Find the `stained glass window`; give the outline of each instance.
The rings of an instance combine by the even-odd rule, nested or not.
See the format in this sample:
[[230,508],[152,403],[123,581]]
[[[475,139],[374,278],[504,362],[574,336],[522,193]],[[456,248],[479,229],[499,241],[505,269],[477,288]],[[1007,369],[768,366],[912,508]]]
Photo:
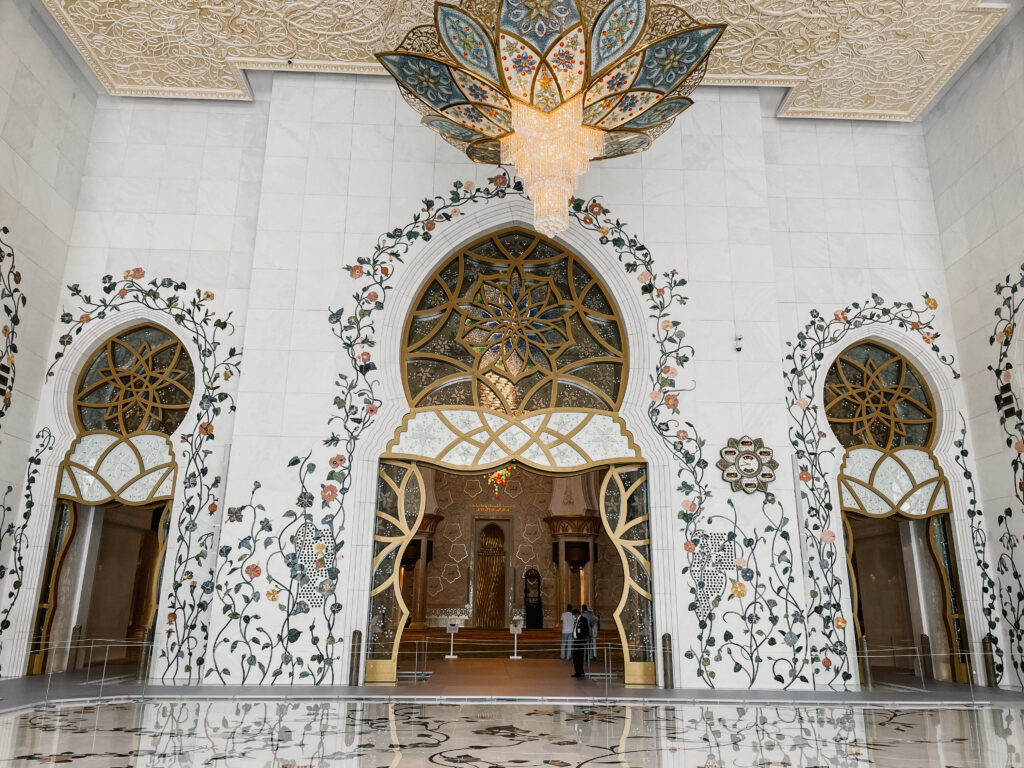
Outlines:
[[425,283],[405,328],[404,358],[407,394],[413,407],[465,405],[512,413],[556,407],[616,411],[625,388],[625,340],[619,316],[606,288],[574,253],[532,231],[513,229],[491,235],[457,252]]
[[902,355],[875,342],[863,342],[843,351],[830,368],[825,381],[824,395],[826,416],[837,439],[847,448],[868,445],[887,450],[902,446],[929,447],[934,433],[935,415],[933,399],[922,377]]
[[172,434],[182,421],[192,401],[195,382],[194,368],[190,357],[179,340],[161,328],[148,324],[129,329],[108,339],[90,360],[79,381],[75,398],[75,410],[82,431],[107,430],[127,435],[142,431],[153,431]]

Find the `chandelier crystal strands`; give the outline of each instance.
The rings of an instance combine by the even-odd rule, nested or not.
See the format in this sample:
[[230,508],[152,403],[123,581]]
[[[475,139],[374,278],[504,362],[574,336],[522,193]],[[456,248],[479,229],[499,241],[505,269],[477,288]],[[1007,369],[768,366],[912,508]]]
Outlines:
[[535,206],[535,228],[550,237],[566,229],[576,179],[588,169],[589,162],[645,151],[693,101],[688,96],[704,77],[710,52],[726,28],[720,24],[701,25],[676,5],[638,0],[613,0],[605,5],[577,4],[575,0],[464,0],[462,8],[439,2],[434,5],[434,24],[412,28],[397,50],[377,54],[378,59],[399,84],[404,99],[423,116],[421,122],[479,164],[513,164]]

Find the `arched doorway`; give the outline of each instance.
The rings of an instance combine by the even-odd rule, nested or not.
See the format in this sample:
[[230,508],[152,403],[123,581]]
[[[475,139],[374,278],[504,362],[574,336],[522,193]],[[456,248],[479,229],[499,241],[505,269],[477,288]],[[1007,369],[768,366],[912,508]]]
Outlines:
[[[625,391],[628,350],[625,330],[607,288],[578,256],[558,243],[527,229],[513,228],[488,235],[455,252],[425,281],[405,325],[402,359],[405,390],[411,409],[381,458],[365,681],[390,684],[396,679],[398,647],[409,611],[401,595],[399,565],[424,516],[423,464],[445,471],[482,476],[516,465],[549,475],[578,474],[600,468],[604,471],[597,513],[621,561],[622,592],[613,617],[622,647],[626,684],[649,685],[655,682],[653,606],[646,465],[618,412]],[[485,604],[479,594],[465,609],[472,612]],[[497,559],[497,536],[492,532],[487,540]],[[508,618],[508,606],[502,605],[502,623]]]
[[489,523],[480,531],[477,561],[477,608],[478,624],[485,629],[499,629],[506,625],[506,603],[505,594],[506,564],[505,534],[501,527],[494,523]]
[[192,360],[180,340],[158,325],[141,323],[107,338],[88,359],[77,381],[72,400],[77,435],[60,466],[55,493],[56,501],[27,671],[39,675],[52,665],[72,662],[64,653],[74,625],[81,627],[81,642],[100,642],[101,660],[135,660],[151,633],[158,600],[157,592],[167,535],[167,523],[177,478],[177,464],[170,437],[182,422],[192,402],[196,379]]
[[856,636],[870,658],[859,660],[885,672],[913,671],[917,652],[930,649],[932,656],[923,660],[937,678],[966,683],[970,674],[967,633],[950,521],[953,510],[947,480],[932,450],[937,431],[935,400],[923,377],[902,354],[874,340],[852,345],[839,354],[826,375],[824,394],[825,412],[833,433],[846,449],[838,480],[840,505],[844,521]]

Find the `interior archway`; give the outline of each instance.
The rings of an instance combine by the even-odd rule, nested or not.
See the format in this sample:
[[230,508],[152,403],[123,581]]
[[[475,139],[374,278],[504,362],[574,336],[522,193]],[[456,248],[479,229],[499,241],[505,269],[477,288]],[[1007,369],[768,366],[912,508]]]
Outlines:
[[[161,326],[144,323],[121,330],[104,340],[88,358],[74,386],[71,403],[77,433],[58,470],[54,510],[39,602],[36,611],[28,668],[30,674],[82,664],[138,660],[151,643],[170,508],[173,502],[178,467],[171,439],[192,404],[196,373],[190,356],[181,341]],[[84,645],[90,645],[90,654],[79,652]]]
[[[591,521],[604,530],[617,554],[623,582],[613,617],[622,648],[626,684],[651,684],[655,681],[649,521],[644,460],[618,412],[625,390],[628,358],[627,337],[610,293],[597,276],[573,251],[528,229],[516,227],[489,234],[452,253],[423,284],[404,327],[402,361],[410,410],[381,457],[366,666],[366,682],[391,683],[396,679],[400,641],[411,612],[404,597],[403,561],[411,544],[418,560],[427,549],[427,541],[412,542],[431,512],[426,512],[425,468],[498,479],[514,467],[560,478],[602,469],[603,481],[594,494]],[[467,612],[474,612],[481,604],[480,594],[467,602]],[[511,618],[511,604],[501,610],[503,624]],[[478,586],[494,587],[478,572]]]
[[[925,672],[941,679],[967,682],[970,672],[967,631],[951,526],[952,502],[948,482],[933,452],[938,430],[935,399],[924,378],[904,355],[877,341],[869,340],[850,345],[837,356],[825,378],[824,409],[833,433],[846,450],[839,476],[839,497],[845,530],[854,624],[862,673],[871,672],[885,675],[914,672],[921,653]],[[871,600],[864,600],[865,590],[870,590]]]

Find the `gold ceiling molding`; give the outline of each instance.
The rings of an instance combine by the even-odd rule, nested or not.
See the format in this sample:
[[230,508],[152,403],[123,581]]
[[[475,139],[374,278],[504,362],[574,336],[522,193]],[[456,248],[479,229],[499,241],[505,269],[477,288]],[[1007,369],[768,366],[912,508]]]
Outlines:
[[[692,0],[684,8],[700,21],[730,25],[712,55],[705,83],[720,85],[791,86],[779,115],[801,117],[913,120],[994,28],[1006,7],[985,7],[976,0],[855,0],[843,3],[797,0]],[[251,99],[242,69],[384,74],[383,68],[373,59],[373,52],[395,49],[410,28],[432,22],[432,4],[416,0],[280,0],[275,3],[160,0],[43,0],[108,91],[114,95],[234,99]],[[462,7],[478,17],[495,17],[498,0],[464,0]]]

